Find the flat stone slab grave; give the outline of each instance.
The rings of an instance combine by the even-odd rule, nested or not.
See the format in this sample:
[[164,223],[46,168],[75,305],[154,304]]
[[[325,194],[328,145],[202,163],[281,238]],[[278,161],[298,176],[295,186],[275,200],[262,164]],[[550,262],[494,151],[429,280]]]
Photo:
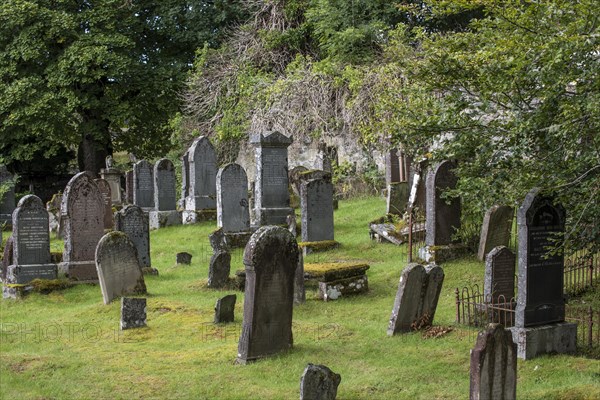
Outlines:
[[320,299],[327,301],[335,300],[346,295],[363,293],[368,291],[368,281],[366,273],[370,266],[363,263],[324,263],[322,264],[304,264],[304,274],[305,280],[313,280],[318,282],[318,295]]

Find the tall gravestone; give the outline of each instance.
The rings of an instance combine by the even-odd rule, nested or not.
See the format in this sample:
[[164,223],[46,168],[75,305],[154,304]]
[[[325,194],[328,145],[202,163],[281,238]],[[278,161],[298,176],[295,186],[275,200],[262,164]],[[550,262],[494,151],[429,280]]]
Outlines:
[[57,265],[51,262],[48,212],[47,212],[41,199],[33,195],[27,195],[20,200],[17,207],[13,213],[13,246],[12,263],[7,269],[6,282],[10,284],[25,284],[34,279],[57,279]]
[[317,179],[302,183],[301,188],[301,197],[302,241],[306,242],[329,241],[334,240],[334,223],[333,200],[333,186],[331,182],[325,179]]
[[217,223],[218,227],[222,228],[224,233],[245,232],[250,231],[249,201],[248,203],[248,183],[246,173],[241,165],[231,163],[220,169],[217,175],[216,185],[217,189]]
[[134,204],[134,194],[133,196],[134,190],[134,175],[133,170],[130,170],[125,173],[126,188],[125,193],[125,202],[129,204]]
[[400,182],[400,161],[398,155],[398,150],[394,148],[389,150],[385,153],[385,171],[386,185],[389,187],[390,184]]
[[470,400],[516,400],[517,372],[517,345],[513,342],[511,333],[500,324],[490,324],[485,331],[479,333],[475,346],[471,351],[470,358]]
[[487,300],[495,304],[502,302],[508,302],[515,296],[515,270],[516,258],[514,253],[506,247],[502,246],[498,246],[488,253],[486,258],[484,288],[484,295]]
[[96,179],[95,181],[103,197],[104,203],[104,216],[103,220],[105,229],[112,229],[114,224],[113,219],[112,209],[111,188],[109,183],[104,179]]
[[513,222],[513,216],[514,212],[512,207],[506,206],[500,206],[496,205],[489,209],[485,214],[482,226],[478,254],[478,258],[480,261],[484,261],[488,253],[497,246],[508,246],[511,238],[511,230]]
[[201,136],[193,142],[188,151],[188,170],[186,174],[186,179],[189,180],[188,192],[185,200],[184,223],[195,223],[198,219],[198,211],[208,210],[212,210],[216,209],[216,178],[218,165],[216,152],[208,137]]
[[176,181],[175,170],[173,164],[170,160],[163,158],[155,164],[153,173],[154,183],[154,210],[149,212],[149,223],[150,229],[157,229],[162,227],[181,224],[181,215],[176,209],[177,196],[176,189]]
[[135,163],[133,167],[133,204],[148,210],[154,207],[154,189],[153,166],[145,160],[142,160]]
[[9,184],[6,191],[0,200],[0,224],[4,222],[8,222],[10,224],[12,220],[12,214],[15,208],[15,197],[14,184],[13,180],[14,176],[7,169],[5,165],[0,164],[0,185]]
[[291,348],[293,344],[292,329],[292,318],[294,294],[294,277],[298,262],[299,250],[295,239],[286,228],[274,226],[266,226],[260,228],[253,234],[244,251],[244,260],[246,276],[242,333],[239,341],[237,362],[243,364],[276,354]]
[[453,242],[452,237],[461,225],[461,205],[460,198],[445,199],[442,196],[447,190],[455,188],[458,180],[454,172],[455,164],[450,161],[444,161],[434,166],[428,173],[426,180],[426,246],[442,246],[451,244]]
[[64,217],[64,227],[65,245],[63,255],[63,262],[60,267],[70,278],[78,280],[97,280],[97,274],[94,260],[96,247],[104,232],[104,199],[91,173],[83,171],[79,173],[72,178],[67,185],[64,192],[61,205],[61,213]]
[[255,198],[255,217],[257,225],[285,225],[286,217],[294,212],[290,205],[288,173],[288,148],[293,139],[278,132],[267,132],[253,135],[250,141],[255,148],[256,177]]
[[95,259],[96,267],[104,303],[108,304],[115,298],[128,295],[145,294],[146,288],[141,268],[138,262],[135,246],[124,232],[114,231],[103,236],[99,242],[96,250]]
[[561,252],[548,252],[554,246],[564,233],[566,216],[565,209],[550,196],[540,194],[538,189],[534,189],[528,193],[517,214],[519,246],[518,257],[518,291],[515,326],[512,330],[513,338],[518,345],[518,356],[525,359],[549,352],[567,353],[575,351],[577,325],[565,323],[565,305],[563,290],[564,256]]
[[151,268],[149,232],[149,225],[148,218],[141,208],[134,205],[127,205],[115,214],[115,229],[125,233],[136,247],[138,261],[141,268]]
[[106,168],[100,170],[100,175],[102,179],[106,180],[110,187],[111,199],[111,205],[121,205],[123,201],[122,202],[121,187],[121,182],[122,172],[116,168],[114,168],[112,155],[111,157],[110,155],[106,157]]
[[189,148],[183,155],[181,159],[182,163],[181,190],[181,194],[182,208],[186,207],[185,206],[185,200],[189,195],[190,190],[189,175]]

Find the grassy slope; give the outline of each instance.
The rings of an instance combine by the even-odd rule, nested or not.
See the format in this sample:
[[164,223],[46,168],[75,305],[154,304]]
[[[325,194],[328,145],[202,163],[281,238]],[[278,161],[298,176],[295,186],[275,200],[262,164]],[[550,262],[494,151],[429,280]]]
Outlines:
[[[338,399],[446,399],[469,398],[469,349],[474,345],[475,330],[458,327],[441,339],[423,339],[419,333],[387,338],[386,330],[399,276],[406,263],[403,249],[394,246],[370,242],[366,222],[380,215],[384,207],[382,199],[342,201],[336,215],[336,239],[342,243],[341,249],[307,257],[306,262],[341,260],[364,260],[370,263],[370,292],[366,295],[326,303],[316,300],[314,288],[307,292],[307,303],[294,309],[294,348],[290,353],[247,366],[232,365],[237,353],[237,337],[241,323],[244,294],[238,293],[235,325],[215,327],[212,323],[214,302],[229,291],[210,290],[205,287],[210,251],[207,236],[215,225],[209,224],[162,229],[151,233],[152,265],[160,270],[160,277],[146,277],[148,291],[148,328],[120,332],[118,328],[120,302],[103,306],[99,286],[79,286],[60,293],[31,296],[22,301],[0,301],[1,338],[0,347],[0,398],[38,399],[225,398],[298,398],[300,376],[307,363],[323,363],[342,376]],[[528,362],[518,361],[518,395],[525,399],[600,399],[600,361],[571,356],[546,356]],[[472,257],[444,265],[446,277],[435,321],[436,325],[454,325],[454,288],[462,284],[482,282],[484,266]],[[192,266],[176,266],[174,260],[177,251],[187,251],[193,254]],[[240,249],[232,256],[232,271],[242,268]]]

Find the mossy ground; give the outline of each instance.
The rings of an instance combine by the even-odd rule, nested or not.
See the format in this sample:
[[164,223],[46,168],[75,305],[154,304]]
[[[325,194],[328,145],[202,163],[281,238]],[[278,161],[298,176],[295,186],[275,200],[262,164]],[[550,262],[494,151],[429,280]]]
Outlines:
[[[444,267],[446,276],[434,322],[438,326],[454,326],[453,330],[439,338],[425,339],[421,333],[387,337],[386,330],[400,275],[406,264],[406,250],[401,247],[369,241],[368,222],[381,214],[386,202],[381,197],[340,202],[340,209],[335,213],[336,239],[343,245],[338,249],[305,257],[307,263],[344,261],[369,263],[369,293],[330,302],[316,300],[316,289],[308,289],[306,304],[294,308],[294,347],[291,352],[246,366],[233,365],[242,318],[243,293],[238,292],[235,324],[213,326],[215,299],[231,292],[206,289],[208,265],[212,252],[206,236],[216,228],[214,222],[160,229],[151,233],[152,266],[160,270],[160,276],[145,276],[148,292],[148,328],[119,331],[119,300],[104,306],[98,285],[78,285],[46,295],[35,293],[20,301],[0,301],[0,398],[14,399],[298,399],[299,379],[307,362],[324,364],[343,376],[337,396],[342,399],[466,399],[469,391],[469,350],[474,346],[477,330],[454,325],[454,287],[483,282],[483,265],[474,256],[447,263]],[[600,399],[600,361],[579,356],[542,356],[530,361],[518,361],[518,396],[522,399]],[[185,250],[193,255],[191,266],[176,265],[175,253]],[[232,271],[242,268],[242,248],[232,253]],[[52,241],[52,251],[60,250],[60,241]]]

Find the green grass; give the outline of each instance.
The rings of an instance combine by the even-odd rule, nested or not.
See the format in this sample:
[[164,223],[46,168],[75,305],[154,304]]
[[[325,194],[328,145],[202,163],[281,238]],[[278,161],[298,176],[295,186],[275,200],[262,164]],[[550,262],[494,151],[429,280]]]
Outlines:
[[[206,279],[211,251],[207,236],[216,227],[211,223],[162,229],[151,233],[152,265],[160,271],[160,276],[147,276],[148,298],[148,327],[121,332],[118,328],[120,302],[103,305],[99,286],[81,285],[48,295],[34,294],[20,301],[0,301],[0,399],[129,399],[142,398],[195,399],[204,398],[245,399],[249,398],[298,399],[299,379],[307,362],[325,364],[343,377],[337,394],[340,399],[466,399],[469,391],[469,350],[474,346],[475,329],[454,326],[454,287],[483,282],[483,264],[472,257],[444,264],[446,277],[434,323],[455,328],[439,339],[424,339],[419,332],[387,338],[386,330],[400,275],[406,264],[405,248],[369,241],[367,222],[383,214],[384,200],[377,198],[341,201],[335,215],[336,238],[341,244],[340,249],[308,255],[304,262],[365,261],[372,267],[368,272],[370,290],[368,294],[325,303],[316,299],[316,289],[308,289],[306,304],[294,308],[294,347],[291,352],[247,366],[233,365],[237,352],[237,336],[242,321],[243,293],[237,293],[236,324],[216,326],[212,324],[214,304],[217,298],[231,292],[206,289]],[[600,362],[580,356],[545,356],[529,361],[518,360],[518,397],[524,399],[600,399]],[[175,255],[178,251],[187,251],[194,255],[191,266],[176,266]],[[242,268],[242,249],[232,253],[232,272]],[[60,242],[52,242],[53,251],[60,248]]]

